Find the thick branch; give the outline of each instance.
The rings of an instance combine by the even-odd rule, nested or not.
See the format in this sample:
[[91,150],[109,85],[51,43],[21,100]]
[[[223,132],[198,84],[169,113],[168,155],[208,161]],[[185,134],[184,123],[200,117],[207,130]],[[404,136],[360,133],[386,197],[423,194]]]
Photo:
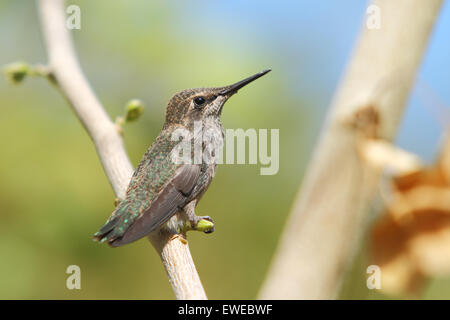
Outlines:
[[[428,37],[441,4],[440,0],[381,0],[373,2],[381,9],[381,29],[368,30],[365,22],[357,47],[341,85],[335,97],[328,121],[314,155],[284,231],[268,276],[260,293],[261,299],[328,299],[336,297],[341,281],[359,241],[379,179],[379,172],[367,167],[358,155],[357,146],[361,131],[355,127],[365,126],[358,122],[358,114],[364,114],[369,106],[373,106],[378,116],[378,121],[373,121],[379,137],[392,140],[402,115],[404,106],[427,42]],[[350,123],[357,124],[351,129]]]
[[[104,169],[117,197],[122,199],[125,195],[126,189],[133,172],[133,168],[125,151],[122,140],[114,124],[110,119],[90,87],[79,65],[71,39],[65,23],[65,9],[63,0],[39,0],[39,7],[42,29],[49,58],[49,68],[58,85],[87,131],[94,143]],[[171,240],[168,235],[158,234],[149,239],[160,255],[177,299],[207,299],[191,256],[188,245],[177,236]]]

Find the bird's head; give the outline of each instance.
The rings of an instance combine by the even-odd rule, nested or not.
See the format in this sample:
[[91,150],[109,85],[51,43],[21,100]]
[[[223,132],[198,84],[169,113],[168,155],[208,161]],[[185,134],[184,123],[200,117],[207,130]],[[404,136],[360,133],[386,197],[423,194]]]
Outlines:
[[181,125],[189,128],[195,121],[200,121],[209,117],[219,118],[221,114],[225,102],[241,88],[253,81],[268,73],[271,70],[266,70],[228,86],[215,88],[204,88],[188,89],[175,94],[170,100],[167,107],[166,114],[165,127],[172,125]]

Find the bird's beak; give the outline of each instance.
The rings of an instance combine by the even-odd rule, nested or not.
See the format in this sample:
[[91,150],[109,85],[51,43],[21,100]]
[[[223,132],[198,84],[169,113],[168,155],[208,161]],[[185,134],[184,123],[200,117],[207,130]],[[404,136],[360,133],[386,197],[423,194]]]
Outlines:
[[251,82],[261,77],[271,71],[271,69],[268,69],[251,76],[234,84],[224,87],[222,91],[219,92],[219,95],[225,95],[229,97],[235,93],[241,88],[245,86]]

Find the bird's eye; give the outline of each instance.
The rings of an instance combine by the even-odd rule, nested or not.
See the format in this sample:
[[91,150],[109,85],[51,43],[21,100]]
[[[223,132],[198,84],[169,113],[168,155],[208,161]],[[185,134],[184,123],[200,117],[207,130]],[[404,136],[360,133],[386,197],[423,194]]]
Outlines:
[[206,102],[205,98],[200,96],[201,97],[198,97],[194,98],[194,102],[196,106],[201,106]]

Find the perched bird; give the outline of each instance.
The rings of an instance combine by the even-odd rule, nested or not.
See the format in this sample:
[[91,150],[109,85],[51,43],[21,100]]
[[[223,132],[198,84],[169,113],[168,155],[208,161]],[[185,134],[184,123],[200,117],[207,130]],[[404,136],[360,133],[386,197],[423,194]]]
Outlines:
[[[195,207],[209,186],[217,168],[216,149],[209,145],[219,146],[223,145],[224,133],[220,118],[225,102],[241,88],[269,72],[271,70],[266,70],[226,87],[188,89],[174,95],[170,100],[167,106],[165,123],[155,142],[148,149],[134,172],[127,190],[125,199],[121,200],[108,220],[94,236],[95,241],[106,242],[113,247],[121,246],[139,239],[161,228],[165,228],[175,234],[187,229],[200,230],[209,233],[215,230],[212,219],[208,216],[196,216]],[[196,143],[207,156],[197,161],[178,161],[176,147],[180,145],[179,135],[173,135],[180,132],[189,132],[193,141],[195,151]],[[194,128],[200,123],[203,132],[208,133],[199,138],[194,135]],[[211,221],[206,227],[198,227],[201,220]]]

